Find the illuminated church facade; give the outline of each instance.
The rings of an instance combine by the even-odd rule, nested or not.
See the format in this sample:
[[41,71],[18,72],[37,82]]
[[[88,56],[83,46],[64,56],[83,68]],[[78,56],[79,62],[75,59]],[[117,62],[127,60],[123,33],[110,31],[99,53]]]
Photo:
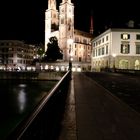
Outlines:
[[84,67],[81,65],[85,65],[89,68],[91,64],[91,54],[92,50],[91,41],[93,38],[93,29],[92,25],[91,25],[89,33],[83,31],[77,30],[74,27],[74,4],[70,1],[72,0],[62,0],[62,1],[59,6],[59,12],[57,9],[56,0],[48,0],[48,8],[45,12],[45,51],[47,50],[47,46],[50,37],[55,36],[57,37],[60,49],[63,51],[63,62],[67,62],[71,59],[75,65],[82,67]]

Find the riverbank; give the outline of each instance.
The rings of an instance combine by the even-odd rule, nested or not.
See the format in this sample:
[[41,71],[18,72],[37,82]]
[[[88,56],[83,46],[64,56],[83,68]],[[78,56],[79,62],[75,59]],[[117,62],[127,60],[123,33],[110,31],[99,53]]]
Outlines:
[[50,71],[39,71],[41,72],[35,71],[19,71],[21,72],[13,71],[0,71],[0,80],[60,80],[62,77],[66,72],[62,72]]

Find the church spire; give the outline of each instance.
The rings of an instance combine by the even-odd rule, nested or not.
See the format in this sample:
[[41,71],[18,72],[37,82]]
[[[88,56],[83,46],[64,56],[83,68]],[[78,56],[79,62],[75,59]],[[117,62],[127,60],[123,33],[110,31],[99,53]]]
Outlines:
[[93,34],[94,29],[93,28],[93,13],[91,12],[90,25],[90,34]]
[[68,2],[71,3],[71,0],[62,0],[62,3]]
[[48,0],[48,9],[52,9],[56,10],[56,0]]

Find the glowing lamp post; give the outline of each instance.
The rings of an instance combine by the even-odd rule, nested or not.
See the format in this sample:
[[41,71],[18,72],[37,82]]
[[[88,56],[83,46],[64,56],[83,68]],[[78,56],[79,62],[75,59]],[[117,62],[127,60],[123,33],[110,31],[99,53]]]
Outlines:
[[72,56],[73,56],[72,52],[73,40],[74,39],[68,39],[69,52],[69,69],[71,72],[72,66],[72,60],[73,60]]

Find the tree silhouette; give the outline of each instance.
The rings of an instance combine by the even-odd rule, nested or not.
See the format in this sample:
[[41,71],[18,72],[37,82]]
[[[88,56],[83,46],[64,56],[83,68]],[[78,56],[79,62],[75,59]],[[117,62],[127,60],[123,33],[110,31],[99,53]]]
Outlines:
[[59,47],[58,45],[58,41],[57,37],[54,36],[49,38],[49,43],[47,45],[47,49],[45,53],[45,61],[56,61],[58,59],[62,59],[63,57],[62,51]]

